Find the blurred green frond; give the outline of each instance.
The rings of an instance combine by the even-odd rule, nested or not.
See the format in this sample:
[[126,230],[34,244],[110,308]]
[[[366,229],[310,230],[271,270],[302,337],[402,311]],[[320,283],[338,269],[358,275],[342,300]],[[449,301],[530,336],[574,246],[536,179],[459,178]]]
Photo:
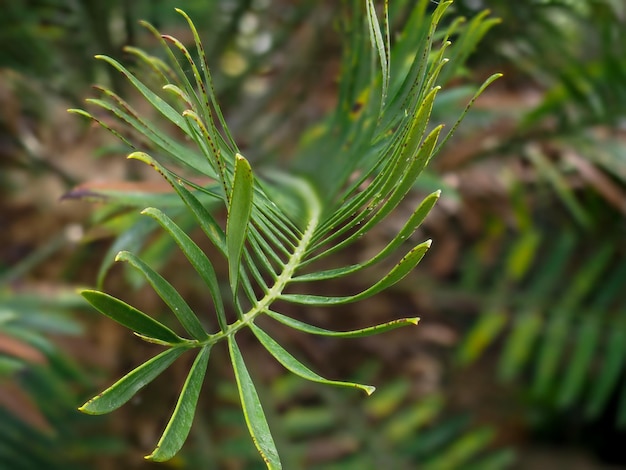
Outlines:
[[[496,277],[487,277],[488,267],[479,268],[475,263],[468,264],[468,269],[480,270],[472,274],[474,281],[466,286],[484,299],[482,313],[460,347],[459,358],[462,363],[475,361],[496,342],[501,343],[501,353],[498,368],[500,379],[526,381],[533,396],[558,408],[578,408],[588,420],[595,418],[605,409],[612,394],[625,396],[626,384],[623,377],[626,310],[623,291],[626,274],[623,248],[619,240],[609,237],[596,239],[596,244],[590,248],[584,238],[571,236],[571,229],[549,234],[531,227],[518,240],[506,245],[501,254],[502,264],[496,268]],[[622,401],[616,421],[620,426],[626,425],[626,401]]]
[[[591,229],[591,218],[574,181],[581,178],[621,212],[626,211],[623,201],[625,148],[622,132],[625,118],[626,100],[623,83],[626,79],[626,61],[622,52],[626,46],[626,14],[623,2],[604,0],[513,2],[493,0],[487,2],[458,2],[454,6],[467,15],[483,3],[494,11],[508,27],[491,29],[481,47],[481,53],[471,57],[475,64],[497,61],[508,75],[509,83],[518,95],[512,104],[484,112],[484,120],[495,124],[503,119],[512,123],[504,135],[496,135],[486,148],[477,153],[476,158],[495,157],[521,157],[535,168],[538,178],[547,182],[579,225]],[[510,90],[500,90],[501,97],[504,101],[511,96]],[[475,128],[480,132],[485,123],[477,122]]]
[[123,444],[115,438],[92,439],[94,424],[76,411],[76,401],[81,399],[91,380],[84,371],[56,345],[51,336],[80,334],[83,329],[69,314],[77,308],[86,306],[84,300],[73,292],[30,292],[16,293],[6,289],[0,291],[0,467],[10,469],[83,469],[93,455],[103,455],[121,452]]

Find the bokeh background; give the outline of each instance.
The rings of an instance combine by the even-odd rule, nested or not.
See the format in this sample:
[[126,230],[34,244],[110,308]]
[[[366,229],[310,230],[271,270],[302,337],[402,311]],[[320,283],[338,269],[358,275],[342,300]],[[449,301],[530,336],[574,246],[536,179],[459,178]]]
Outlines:
[[[485,92],[453,139],[420,180],[405,208],[406,216],[427,192],[442,187],[443,196],[417,236],[434,238],[433,246],[416,271],[388,292],[336,314],[310,309],[294,313],[321,325],[341,329],[414,315],[422,317],[419,327],[358,340],[332,341],[276,330],[276,338],[323,375],[369,381],[379,388],[371,398],[312,384],[285,374],[253,341],[242,341],[287,469],[624,469],[626,432],[626,4],[620,0],[456,0],[454,12],[470,18],[488,8],[502,22],[491,29],[435,107],[434,121],[453,122],[475,86],[497,70],[505,75]],[[158,468],[142,459],[157,441],[186,373],[184,365],[170,369],[129,404],[105,418],[80,415],[77,406],[158,350],[87,308],[74,290],[103,280],[105,289],[158,316],[165,309],[133,273],[115,265],[104,278],[101,262],[110,258],[121,235],[131,238],[150,260],[170,274],[191,304],[202,308],[207,296],[172,246],[149,226],[135,224],[137,210],[108,205],[96,196],[99,188],[139,188],[159,194],[167,190],[157,175],[125,159],[125,149],[104,133],[65,110],[83,105],[93,83],[104,83],[133,100],[126,84],[92,55],[103,53],[131,63],[122,46],[155,47],[151,38],[136,22],[141,18],[186,42],[192,38],[174,7],[184,8],[199,28],[214,74],[217,93],[237,142],[250,161],[280,165],[294,154],[301,136],[334,108],[342,42],[336,27],[341,2],[272,0],[0,0],[0,469],[69,469]],[[216,348],[191,435],[182,453],[162,468],[263,469],[245,428],[225,351]],[[405,219],[401,213],[349,255],[358,261],[383,247]],[[342,283],[331,286],[338,292],[354,292],[359,286]],[[396,8],[410,8],[411,0],[392,0]]]

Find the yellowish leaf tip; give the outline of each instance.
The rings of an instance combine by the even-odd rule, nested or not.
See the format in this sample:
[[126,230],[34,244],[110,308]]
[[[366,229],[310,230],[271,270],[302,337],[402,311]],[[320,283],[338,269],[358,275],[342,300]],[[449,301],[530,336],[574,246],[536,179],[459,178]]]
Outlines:
[[148,154],[144,152],[137,151],[129,154],[128,154],[126,158],[140,161],[149,165],[153,165],[153,161],[152,157]]

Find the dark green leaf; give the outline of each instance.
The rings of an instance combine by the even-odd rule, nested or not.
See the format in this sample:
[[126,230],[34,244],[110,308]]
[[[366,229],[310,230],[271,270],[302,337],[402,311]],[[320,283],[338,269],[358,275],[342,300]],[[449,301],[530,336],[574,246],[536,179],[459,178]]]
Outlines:
[[306,333],[332,337],[353,338],[370,336],[378,334],[398,328],[406,326],[414,326],[418,324],[419,318],[408,318],[395,320],[378,325],[361,329],[342,332],[343,331],[334,331],[316,327],[300,321],[272,311],[267,311],[267,314],[276,320],[292,328]]
[[617,384],[623,372],[623,367],[626,360],[626,333],[623,322],[619,322],[622,324],[615,325],[609,334],[607,341],[606,348],[602,363],[596,379],[591,383],[590,398],[585,411],[588,418],[594,418],[599,415]]
[[255,445],[266,464],[268,469],[273,470],[277,470],[282,468],[281,462],[255,387],[245,365],[243,358],[234,338],[230,335],[228,338],[229,350],[246,422]]
[[234,178],[228,212],[228,217],[226,231],[226,239],[228,258],[229,272],[231,291],[235,294],[237,290],[242,255],[248,230],[248,226],[253,204],[253,186],[254,180],[251,167],[246,159],[237,153]]
[[591,367],[596,352],[601,331],[601,326],[599,320],[601,317],[600,312],[587,312],[587,316],[579,329],[575,342],[576,346],[566,372],[565,376],[559,383],[559,391],[558,404],[563,407],[571,406],[581,394]]
[[199,396],[207,367],[211,346],[207,345],[202,348],[191,367],[190,371],[184,384],[172,415],[155,449],[146,459],[160,462],[171,459],[181,448],[185,441],[191,428]]
[[[385,102],[388,91],[389,83],[389,60],[388,47],[389,43],[384,41],[374,4],[372,0],[367,0],[366,6],[367,10],[367,16],[369,27],[370,38],[373,46],[378,52],[382,73],[382,96],[381,107],[385,105]],[[387,31],[386,38],[388,37],[388,29]]]
[[104,391],[84,404],[79,410],[85,413],[95,415],[108,413],[118,408],[127,402],[142,388],[153,380],[175,361],[181,354],[188,349],[180,347],[178,348],[171,348],[164,351],[130,372]]
[[283,348],[272,338],[259,328],[251,324],[250,328],[261,343],[286,369],[299,376],[311,381],[330,385],[361,389],[370,395],[375,391],[375,387],[371,386],[348,382],[335,381],[326,379],[320,376],[304,365]]
[[487,311],[481,317],[476,324],[466,335],[458,352],[458,357],[461,363],[466,365],[478,359],[487,347],[497,339],[498,335],[507,324],[508,317],[504,312],[496,311]]
[[137,333],[166,344],[177,344],[185,341],[174,333],[173,331],[144,313],[116,298],[102,292],[91,290],[83,290],[80,293],[89,303],[106,316]]
[[534,350],[535,345],[538,337],[544,324],[544,320],[540,314],[534,311],[530,311],[519,314],[512,328],[512,332],[508,340],[501,358],[498,370],[499,376],[504,380],[511,380],[519,374]]
[[109,57],[102,55],[97,55],[96,58],[107,62],[123,74],[148,101],[149,103],[165,117],[177,126],[184,132],[187,133],[187,127],[183,117],[170,105],[159,96],[153,92],[148,88],[117,61]]

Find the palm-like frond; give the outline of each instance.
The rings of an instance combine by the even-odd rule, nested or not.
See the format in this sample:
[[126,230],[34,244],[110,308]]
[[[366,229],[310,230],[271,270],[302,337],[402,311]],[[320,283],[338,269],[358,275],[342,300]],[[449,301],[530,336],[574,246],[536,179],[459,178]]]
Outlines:
[[[388,15],[380,26],[373,1],[354,2],[337,111],[326,124],[323,136],[304,147],[291,172],[274,169],[261,174],[254,171],[235,143],[217,101],[203,47],[192,21],[181,11],[193,33],[196,48],[193,54],[181,42],[146,25],[166,49],[167,61],[130,49],[161,89],[154,89],[112,58],[99,56],[120,72],[174,130],[195,145],[189,148],[115,94],[102,88],[102,99],[87,100],[142,136],[141,145],[92,113],[74,110],[100,123],[135,150],[128,156],[153,166],[167,180],[223,259],[211,261],[193,240],[165,213],[153,207],[143,210],[169,234],[208,287],[220,330],[210,333],[170,283],[136,256],[124,251],[116,258],[136,268],[173,312],[190,338],[184,338],[148,315],[115,298],[93,289],[82,292],[85,298],[101,312],[135,332],[141,339],[164,345],[170,349],[136,369],[82,407],[84,412],[97,414],[107,412],[123,404],[186,350],[199,349],[171,418],[156,449],[148,458],[159,461],[169,459],[182,447],[190,426],[212,346],[226,340],[246,421],[256,447],[270,469],[282,466],[257,393],[236,340],[236,333],[248,327],[264,347],[288,370],[309,380],[334,385],[359,388],[369,394],[375,390],[371,386],[325,379],[297,360],[254,321],[263,314],[302,332],[332,336],[364,336],[418,322],[414,317],[349,332],[329,332],[276,312],[277,300],[306,305],[340,305],[369,298],[404,278],[423,257],[431,242],[425,241],[408,250],[389,272],[359,294],[333,297],[292,292],[291,286],[300,281],[333,280],[378,264],[398,250],[422,221],[439,196],[435,192],[421,204],[386,248],[364,263],[322,271],[316,270],[315,262],[353,244],[392,213],[408,193],[424,167],[457,126],[444,135],[442,126],[429,127],[429,119],[440,85],[439,79],[449,51],[457,51],[452,57],[462,60],[493,22],[481,16],[462,29],[457,22],[445,33],[440,48],[435,48],[436,26],[452,2],[442,2],[429,18],[426,1],[418,2],[397,42],[391,48]],[[226,223],[221,225],[200,199],[201,195],[226,208]],[[222,292],[213,262],[223,262],[228,266],[229,292]],[[210,177],[215,183],[205,186],[195,185],[176,166]],[[459,36],[459,48],[451,47],[447,39],[453,32]],[[234,320],[228,316],[226,305],[233,305]],[[477,92],[475,97],[497,76],[493,76]]]
[[76,335],[82,332],[81,325],[70,316],[73,311],[87,306],[83,299],[72,291],[59,290],[42,292],[35,290],[16,292],[3,285],[0,289],[0,468],[33,470],[42,468],[57,469],[82,469],[87,461],[104,450],[119,451],[123,446],[115,437],[96,442],[92,439],[93,423],[89,423],[75,408],[76,401],[81,399],[91,379],[79,365],[58,347],[50,337]]
[[601,247],[590,253],[587,242],[569,231],[545,233],[531,228],[515,242],[506,247],[502,257],[504,262],[496,279],[488,279],[485,272],[472,263],[472,277],[483,281],[462,287],[487,298],[478,320],[461,345],[459,356],[464,363],[474,361],[498,338],[502,338],[503,348],[498,367],[500,379],[508,381],[528,379],[529,389],[534,397],[561,409],[577,407],[587,419],[597,418],[608,405],[612,395],[620,398],[616,420],[619,426],[626,426],[626,394],[622,373],[626,347],[624,341],[625,308],[623,288],[626,271],[619,240],[610,235],[602,239]]

